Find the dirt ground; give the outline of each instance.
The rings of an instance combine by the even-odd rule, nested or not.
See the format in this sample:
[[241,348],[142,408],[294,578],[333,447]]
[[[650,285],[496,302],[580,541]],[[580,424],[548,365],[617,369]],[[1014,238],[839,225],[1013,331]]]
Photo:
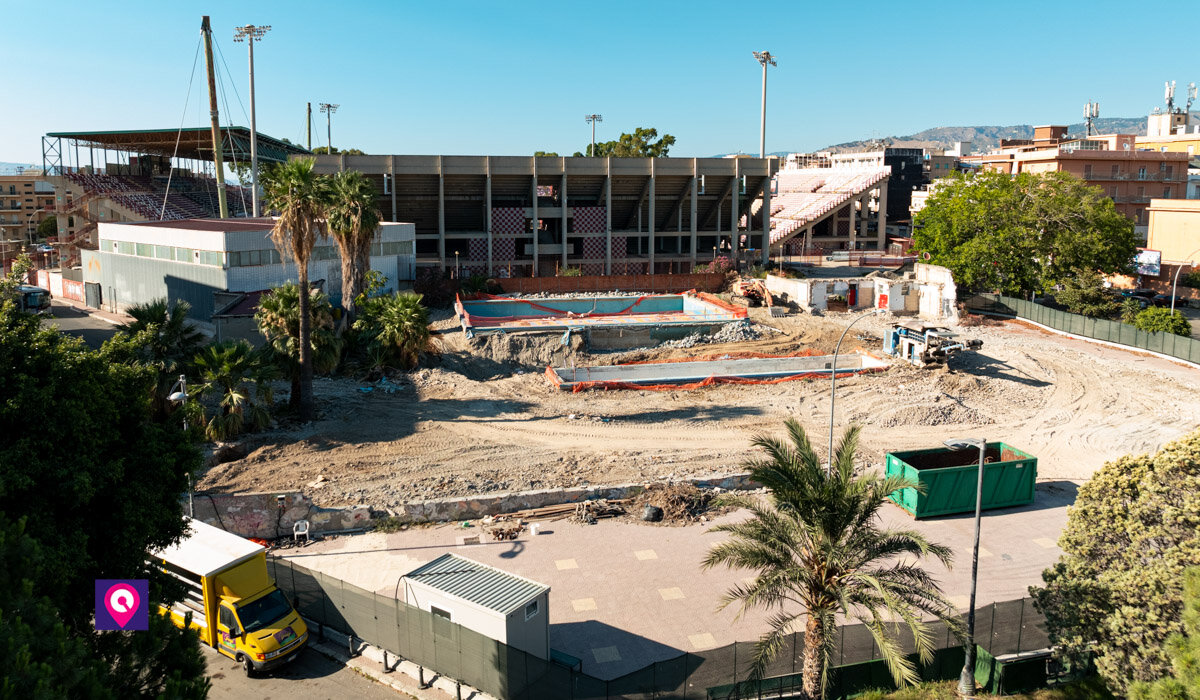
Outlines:
[[[236,492],[300,489],[325,506],[365,504],[383,508],[406,501],[490,492],[633,482],[690,475],[738,472],[755,433],[781,431],[783,419],[794,416],[806,427],[821,452],[828,438],[830,382],[799,381],[770,385],[723,385],[688,391],[597,391],[572,394],[551,387],[542,374],[546,365],[567,366],[746,351],[779,354],[808,350],[830,353],[851,315],[771,317],[755,308],[755,323],[775,328],[756,341],[589,355],[577,336],[565,347],[560,336],[497,335],[467,341],[446,312],[434,316],[444,352],[426,367],[382,385],[341,378],[315,381],[320,420],[247,437],[247,457],[212,467],[199,483],[201,489]],[[1009,443],[1038,456],[1040,479],[1086,479],[1106,461],[1127,453],[1150,451],[1200,424],[1200,372],[1168,361],[1049,334],[1018,322],[993,322],[959,331],[984,342],[981,350],[956,357],[950,370],[922,370],[901,363],[882,373],[837,381],[836,430],[854,422],[863,426],[860,457],[877,466],[886,451],[936,446],[951,436],[980,436]],[[860,347],[878,352],[885,319],[867,318],[847,335],[842,352]]]

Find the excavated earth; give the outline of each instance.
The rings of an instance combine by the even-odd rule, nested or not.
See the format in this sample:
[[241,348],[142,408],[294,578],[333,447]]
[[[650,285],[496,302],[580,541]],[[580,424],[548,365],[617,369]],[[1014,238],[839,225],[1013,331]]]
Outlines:
[[[851,315],[771,317],[755,308],[753,332],[732,328],[722,336],[757,339],[589,355],[576,335],[564,346],[561,335],[497,335],[467,340],[444,311],[434,325],[443,353],[418,370],[383,383],[364,383],[350,378],[318,379],[314,385],[320,419],[305,425],[288,424],[244,439],[241,458],[211,467],[198,487],[223,492],[303,490],[324,506],[363,504],[384,507],[407,501],[493,492],[635,482],[690,475],[740,472],[754,434],[781,431],[784,418],[796,417],[822,452],[828,436],[830,382],[797,381],[771,385],[724,385],[684,391],[596,391],[571,394],[552,388],[543,376],[544,367],[627,362],[748,352],[786,354],[804,351],[829,354]],[[991,321],[958,331],[984,342],[981,350],[956,357],[948,369],[925,370],[898,363],[885,372],[838,380],[835,413],[838,433],[851,422],[863,426],[860,455],[867,464],[880,465],[886,451],[938,446],[951,435],[980,436],[1009,443],[1038,456],[1040,480],[1086,479],[1106,461],[1125,454],[1151,451],[1200,424],[1200,371],[1162,359],[1057,336],[1018,322]],[[878,352],[885,321],[872,317],[856,323],[842,347]]]

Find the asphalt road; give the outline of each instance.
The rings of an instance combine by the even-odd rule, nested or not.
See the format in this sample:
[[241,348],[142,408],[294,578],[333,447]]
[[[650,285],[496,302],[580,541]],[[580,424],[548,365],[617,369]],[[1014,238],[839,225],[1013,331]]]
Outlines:
[[52,301],[52,311],[53,319],[46,322],[58,327],[63,332],[81,337],[90,348],[97,349],[106,340],[115,334],[115,326],[102,319],[92,316],[77,308],[57,301]]
[[296,660],[268,674],[248,678],[237,663],[205,645],[201,645],[207,664],[212,687],[209,697],[214,699],[271,698],[302,698],[314,700],[352,698],[356,700],[409,700],[411,697],[372,680],[309,648],[304,649]]

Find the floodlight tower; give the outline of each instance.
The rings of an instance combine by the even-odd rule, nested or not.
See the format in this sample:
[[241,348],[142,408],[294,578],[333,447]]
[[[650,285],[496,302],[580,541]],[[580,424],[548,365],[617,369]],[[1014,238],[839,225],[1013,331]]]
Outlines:
[[594,157],[595,135],[595,123],[604,121],[601,114],[590,114],[585,116],[585,121],[591,123],[591,144],[589,152],[589,157]]
[[320,103],[320,111],[327,114],[327,147],[331,155],[333,153],[333,149],[331,139],[331,115],[336,112],[340,105],[327,103]]
[[252,216],[256,217],[260,216],[258,175],[257,142],[255,103],[254,52],[254,44],[256,40],[261,41],[262,37],[271,29],[270,25],[258,26],[250,24],[234,28],[234,42],[240,42],[247,41],[249,45],[249,75],[251,154],[252,197]]
[[760,158],[765,158],[765,117],[767,86],[767,66],[777,66],[775,58],[769,51],[753,51],[754,58],[762,65],[762,94],[760,132]]

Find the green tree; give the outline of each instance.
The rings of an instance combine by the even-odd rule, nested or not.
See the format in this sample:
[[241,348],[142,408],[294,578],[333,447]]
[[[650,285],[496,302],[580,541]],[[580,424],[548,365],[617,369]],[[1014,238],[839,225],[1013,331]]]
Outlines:
[[[170,602],[169,591],[158,584],[159,576],[146,562],[148,553],[178,541],[185,527],[180,511],[180,496],[187,487],[187,475],[200,465],[200,453],[177,427],[153,420],[151,397],[158,377],[155,368],[113,360],[105,350],[95,351],[52,328],[40,328],[36,318],[14,312],[7,304],[0,312],[0,438],[0,512],[10,520],[25,519],[24,535],[38,543],[34,552],[19,532],[3,525],[5,563],[16,546],[18,555],[37,564],[14,569],[5,564],[4,588],[37,591],[31,606],[13,607],[7,594],[0,596],[0,645],[6,679],[14,667],[40,674],[31,664],[47,664],[61,681],[85,694],[90,682],[57,628],[86,648],[90,657],[103,661],[95,667],[112,697],[155,695],[170,682],[179,696],[202,696],[206,684],[195,634],[156,622],[152,640],[136,633],[95,634],[92,629],[95,578],[150,578],[152,602]],[[20,649],[37,649],[44,643],[65,649],[67,656],[30,659]],[[34,684],[14,688],[10,695],[59,696],[54,687]],[[19,640],[50,633],[30,646]],[[137,670],[133,679],[121,676],[129,668]],[[152,641],[158,651],[145,648]]]
[[1056,564],[1043,572],[1044,587],[1029,589],[1037,606],[1045,615],[1052,642],[1068,660],[1081,667],[1092,653],[1099,674],[1113,691],[1123,695],[1134,681],[1152,682],[1171,670],[1164,646],[1168,637],[1181,631],[1182,578],[1186,568],[1200,565],[1200,430],[1164,446],[1158,453],[1125,456],[1108,463],[1080,488],[1059,543],[1064,552]]
[[1121,310],[1121,305],[1112,292],[1104,286],[1102,277],[1094,270],[1082,269],[1073,277],[1063,283],[1064,289],[1055,293],[1055,299],[1073,313],[1096,318],[1110,318]]
[[153,394],[153,408],[156,416],[166,416],[170,411],[168,396],[179,376],[190,371],[189,363],[204,342],[204,336],[188,319],[190,304],[182,299],[170,304],[164,297],[155,300],[129,307],[126,312],[133,320],[117,327],[118,334],[107,342],[109,355],[126,363],[138,363],[155,370],[157,377]]
[[1190,337],[1191,333],[1191,325],[1187,318],[1179,311],[1172,312],[1169,308],[1150,307],[1139,312],[1135,319],[1134,324],[1140,330],[1153,333],[1161,332]]
[[48,216],[39,222],[36,231],[37,236],[39,240],[46,240],[47,238],[57,236],[58,232],[57,220],[57,216]]
[[558,157],[559,154],[555,152],[543,151],[539,150],[534,153],[534,157]]
[[331,235],[338,245],[341,260],[342,292],[341,305],[345,312],[342,319],[343,328],[355,319],[355,301],[364,288],[366,275],[370,265],[370,253],[382,216],[377,205],[377,193],[373,184],[361,172],[347,171],[333,175],[328,213],[328,223]]
[[825,682],[838,614],[861,621],[872,635],[897,684],[911,684],[920,680],[916,669],[889,631],[885,616],[892,615],[910,631],[922,663],[931,661],[936,647],[923,619],[927,615],[946,621],[957,632],[962,627],[936,581],[918,565],[919,560],[929,555],[950,566],[951,550],[930,542],[917,531],[880,528],[877,515],[891,493],[914,485],[906,479],[854,473],[859,428],[849,428],[837,446],[830,471],[824,469],[802,426],[792,418],[786,422],[787,440],[760,434],[751,442],[766,452],[766,458],[746,462],[751,478],[767,488],[771,499],[766,505],[753,498],[739,497],[726,500],[749,510],[752,516],[745,521],[717,526],[712,531],[730,534],[730,538],[713,546],[703,562],[704,569],[721,565],[757,572],[753,582],[736,585],[727,592],[722,606],[740,602],[742,613],[753,608],[774,609],[769,631],[757,641],[749,678],[760,679],[801,618],[805,618],[802,690],[810,700],[824,697]]
[[1190,288],[1200,288],[1200,270],[1193,270],[1186,274],[1181,276],[1180,276],[1178,284]]
[[415,367],[422,353],[430,353],[436,351],[429,328],[429,316],[420,294],[406,292],[370,299],[366,303],[362,320],[355,325],[355,329],[365,334],[371,347],[379,349],[373,354],[376,365],[398,362],[401,367],[408,369]]
[[1068,174],[1060,173],[1006,175],[1002,173],[985,172],[967,176],[957,173],[941,179],[926,205],[914,218],[914,250],[929,255],[930,262],[950,268],[959,286],[971,290],[998,290],[1007,294],[1020,295],[1031,292],[1047,292],[1077,275],[1083,269],[1108,274],[1129,272],[1137,246],[1132,222],[1116,211],[1112,201],[1102,191]]
[[1120,318],[1123,323],[1131,324],[1135,324],[1137,317],[1145,307],[1139,300],[1132,298],[1126,298],[1121,302],[1120,311]]
[[328,154],[363,155],[367,155],[363,151],[355,148],[341,150],[334,146],[332,150],[328,147],[322,146],[314,148],[311,152],[315,155]]
[[1136,683],[1131,688],[1130,696],[1132,700],[1200,700],[1200,568],[1193,568],[1185,572],[1183,609],[1182,616],[1183,633],[1170,636],[1167,642],[1166,654],[1170,658],[1173,672],[1172,676],[1160,679],[1152,683]]
[[[275,363],[291,381],[290,408],[299,411],[301,372],[300,360],[300,289],[295,283],[288,283],[261,295],[255,317],[258,328],[270,346]],[[309,353],[311,370],[322,373],[333,372],[341,360],[342,340],[335,330],[332,307],[326,295],[316,290],[309,290]]]
[[194,362],[195,369],[202,383],[196,389],[196,393],[203,398],[216,398],[219,413],[208,418],[205,423],[207,437],[212,440],[224,440],[242,433],[245,429],[260,430],[269,423],[272,392],[269,382],[271,366],[265,361],[261,352],[257,351],[245,339],[212,344],[196,355]]
[[[676,140],[674,136],[665,133],[660,139],[656,128],[635,128],[635,133],[622,133],[617,140],[595,143],[594,156],[599,157],[667,157],[670,147],[674,145]],[[577,153],[581,155],[591,149],[590,142],[585,150]]]
[[[327,235],[320,224],[325,219],[329,193],[327,181],[313,171],[314,159],[296,159],[268,168],[261,180],[267,206],[279,212],[272,231],[272,240],[282,256],[296,262],[299,289],[309,290],[308,269],[315,243]],[[301,421],[310,421],[314,416],[314,402],[312,392],[313,371],[311,351],[310,304],[309,294],[298,295],[298,356],[299,374],[298,395],[291,399]]]

